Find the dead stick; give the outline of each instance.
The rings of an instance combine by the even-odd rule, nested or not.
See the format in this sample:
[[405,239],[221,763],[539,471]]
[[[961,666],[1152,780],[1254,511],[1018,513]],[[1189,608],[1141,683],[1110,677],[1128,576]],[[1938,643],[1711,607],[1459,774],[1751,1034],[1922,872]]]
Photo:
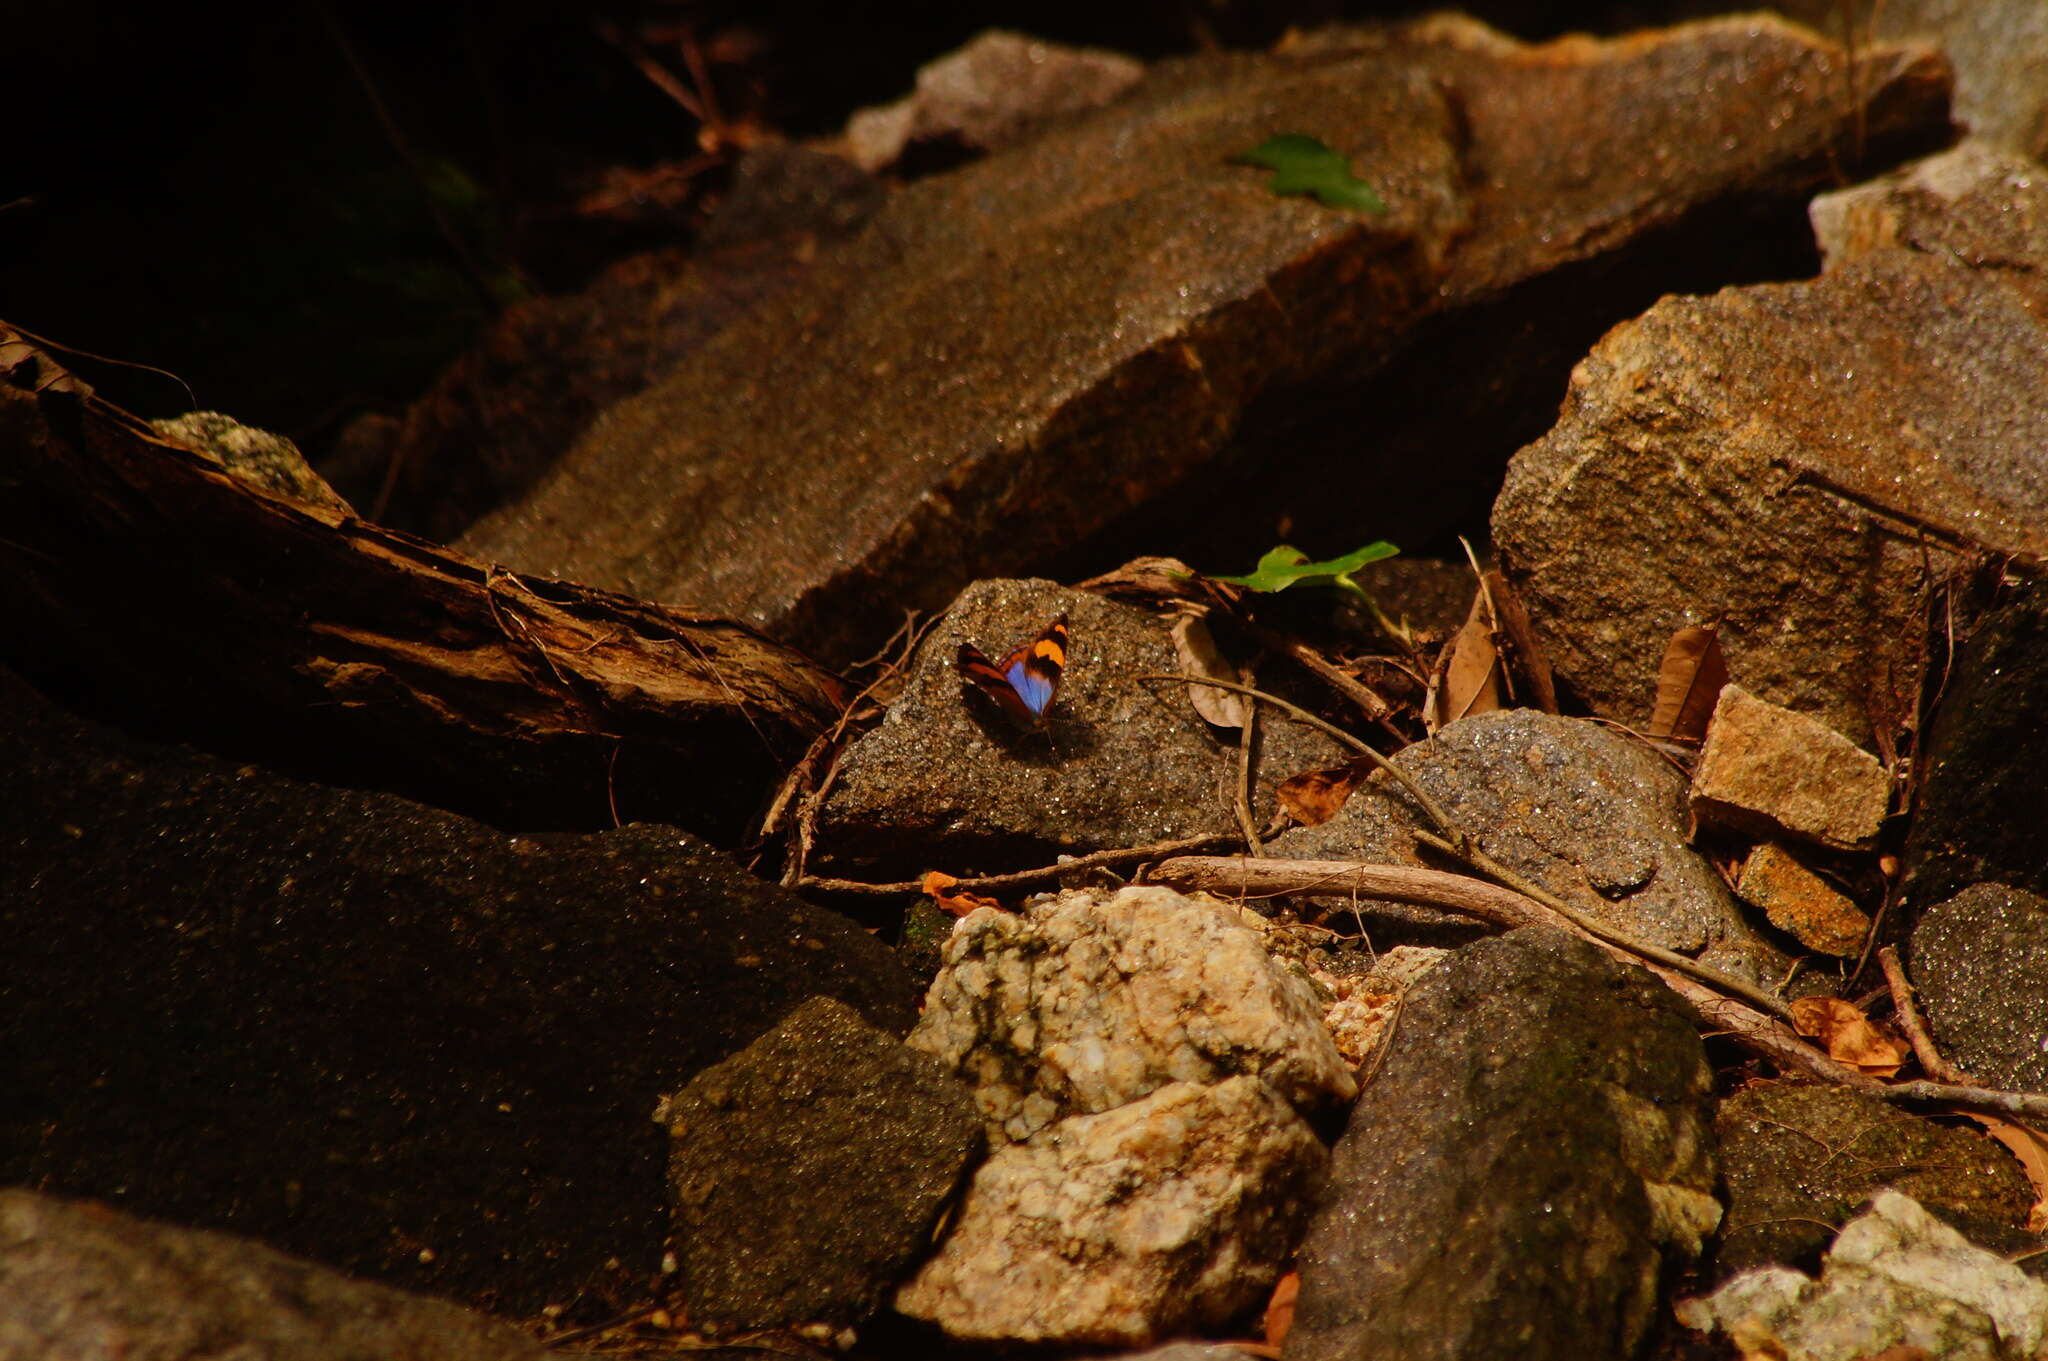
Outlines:
[[1925,1026],[1917,1006],[1915,990],[1906,975],[1894,947],[1887,945],[1878,951],[1881,967],[1885,975],[1900,1023],[1924,1072],[1935,1081],[1951,1083],[1970,1083],[1969,1077],[1949,1063],[1941,1056]]
[[[1065,874],[1091,869],[1144,863],[1151,860],[1238,845],[1242,840],[1236,833],[1217,833],[1145,846],[1113,849],[1075,857],[1047,866],[1004,874],[959,879],[951,888],[958,890],[998,892],[1056,882]],[[923,881],[879,883],[804,876],[787,886],[797,889],[860,896],[888,896],[915,895],[923,893]]]

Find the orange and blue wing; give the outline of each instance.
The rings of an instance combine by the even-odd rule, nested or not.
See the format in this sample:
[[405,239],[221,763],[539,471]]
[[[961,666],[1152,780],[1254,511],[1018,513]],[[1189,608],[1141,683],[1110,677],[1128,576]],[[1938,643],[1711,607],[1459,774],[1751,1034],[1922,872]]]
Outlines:
[[962,644],[956,657],[956,669],[963,678],[992,701],[1020,727],[1040,727],[1056,695],[1066,660],[1069,633],[1064,613],[1053,620],[1040,635],[1010,652],[999,662],[992,662],[972,644]]

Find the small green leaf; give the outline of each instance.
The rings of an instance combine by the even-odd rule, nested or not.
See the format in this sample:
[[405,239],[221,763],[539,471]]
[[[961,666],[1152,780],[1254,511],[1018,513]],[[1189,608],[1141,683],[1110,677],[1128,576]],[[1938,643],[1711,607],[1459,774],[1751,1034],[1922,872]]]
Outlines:
[[1278,546],[1263,555],[1253,572],[1243,576],[1213,576],[1212,580],[1242,586],[1255,591],[1274,593],[1295,585],[1332,586],[1364,595],[1364,591],[1351,578],[1351,574],[1365,566],[1395,556],[1400,550],[1387,541],[1376,541],[1341,557],[1322,562],[1310,562],[1302,551],[1287,545]]
[[1276,195],[1312,194],[1326,206],[1357,209],[1373,213],[1384,213],[1387,207],[1370,185],[1351,174],[1347,158],[1315,138],[1300,134],[1282,134],[1230,158],[1233,163],[1261,166],[1275,172],[1267,187]]

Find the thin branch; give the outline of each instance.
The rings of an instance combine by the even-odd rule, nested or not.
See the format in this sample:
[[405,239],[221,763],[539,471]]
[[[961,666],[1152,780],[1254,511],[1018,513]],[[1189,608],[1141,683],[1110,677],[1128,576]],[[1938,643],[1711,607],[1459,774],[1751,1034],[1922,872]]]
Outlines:
[[1886,945],[1877,952],[1888,984],[1900,1024],[1924,1072],[1938,1082],[1965,1084],[1970,1082],[1968,1075],[1951,1065],[1941,1056],[1925,1026],[1917,1006],[1915,990],[1906,975],[1894,947]]
[[[1144,846],[1113,849],[1071,858],[1049,866],[1004,874],[959,879],[954,887],[961,891],[1000,892],[1057,883],[1060,878],[1077,871],[1140,864],[1165,857],[1180,856],[1241,844],[1237,833],[1215,833],[1196,837]],[[922,894],[924,886],[920,880],[876,884],[853,880],[805,877],[787,885],[795,889],[860,896],[894,896]]]
[[1258,713],[1257,706],[1247,706],[1244,722],[1241,726],[1234,800],[1234,811],[1244,843],[1253,855],[1264,855],[1264,850],[1251,810],[1252,768]]

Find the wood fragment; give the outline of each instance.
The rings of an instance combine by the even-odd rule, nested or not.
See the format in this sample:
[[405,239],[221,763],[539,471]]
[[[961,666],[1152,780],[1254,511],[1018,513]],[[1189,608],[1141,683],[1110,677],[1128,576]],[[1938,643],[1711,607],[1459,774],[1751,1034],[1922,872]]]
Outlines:
[[1887,982],[1900,1025],[1923,1071],[1934,1080],[1953,1083],[1970,1083],[1971,1079],[1941,1056],[1925,1026],[1917,1006],[1916,993],[1905,973],[1894,947],[1888,945],[1878,949],[1879,960]]

